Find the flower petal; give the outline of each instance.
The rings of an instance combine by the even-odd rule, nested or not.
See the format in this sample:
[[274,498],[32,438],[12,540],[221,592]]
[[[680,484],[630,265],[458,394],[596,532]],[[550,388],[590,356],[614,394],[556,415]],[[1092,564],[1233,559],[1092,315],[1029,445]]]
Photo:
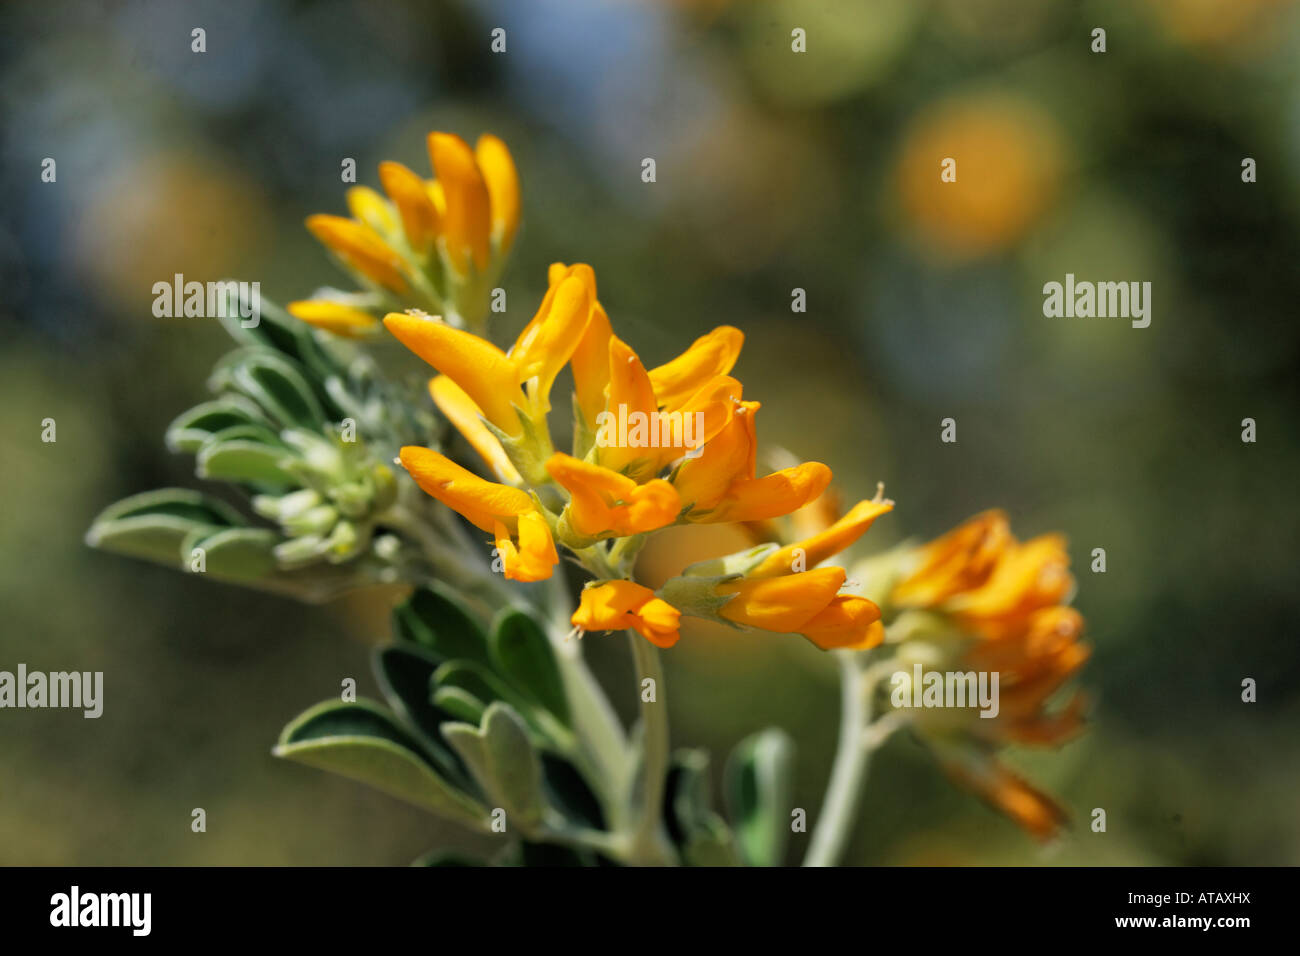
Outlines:
[[880,608],[869,599],[848,595],[837,595],[826,608],[800,627],[800,633],[822,650],[838,649],[865,650],[877,646],[884,641],[884,633]]
[[831,604],[847,577],[843,568],[823,568],[796,574],[756,580],[743,579],[718,585],[717,593],[734,595],[717,613],[733,622],[782,633],[798,632]]
[[523,490],[485,480],[458,465],[438,452],[417,446],[404,446],[400,452],[400,461],[423,491],[459,513],[481,530],[494,534],[496,523],[515,525],[512,519],[535,510],[532,498]]
[[357,337],[376,330],[379,326],[379,320],[368,312],[346,304],[322,299],[291,301],[286,307],[288,312],[295,317],[317,328],[348,337]]
[[526,405],[513,363],[498,349],[488,341],[429,317],[390,312],[384,319],[384,324],[400,342],[426,362],[456,382],[469,396],[493,425],[510,435],[517,435],[522,429],[515,408]]
[[386,192],[398,210],[406,236],[413,249],[423,252],[430,248],[440,231],[440,217],[428,193],[425,181],[421,177],[399,162],[386,161],[379,164],[379,176]]
[[892,510],[895,505],[892,501],[863,500],[840,519],[822,531],[804,540],[780,549],[772,554],[748,575],[755,578],[790,573],[797,557],[801,557],[803,569],[812,568],[842,552],[855,542],[866,532],[877,517]]
[[744,341],[744,335],[740,330],[730,326],[720,326],[698,339],[684,352],[676,358],[650,371],[649,376],[660,405],[669,409],[678,407],[685,402],[701,387],[716,376],[728,374],[734,366]]
[[386,243],[373,228],[351,219],[325,214],[318,214],[307,217],[306,225],[315,237],[332,251],[349,267],[388,289],[401,294],[408,292],[409,286],[403,274],[404,263],[400,255]]
[[439,375],[429,381],[429,391],[436,405],[492,470],[501,482],[521,486],[524,482],[497,437],[483,424],[481,411],[477,405],[462,388],[446,375]]
[[489,195],[489,199],[493,236],[502,252],[509,250],[520,222],[520,189],[517,171],[511,155],[504,142],[493,134],[483,134],[476,143],[475,156]]
[[490,254],[491,210],[489,193],[473,152],[464,140],[452,134],[433,132],[428,135],[428,148],[431,162],[446,198],[446,212],[443,222],[443,233],[448,257],[455,269],[463,275],[468,275],[471,262],[480,273],[486,270]]

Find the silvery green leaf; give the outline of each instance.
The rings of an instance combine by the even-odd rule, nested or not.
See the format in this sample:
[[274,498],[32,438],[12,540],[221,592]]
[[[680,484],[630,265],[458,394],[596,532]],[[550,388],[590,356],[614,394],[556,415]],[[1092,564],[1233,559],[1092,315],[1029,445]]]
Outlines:
[[86,535],[86,542],[93,547],[154,561],[176,567],[182,559],[181,544],[191,533],[245,525],[245,518],[229,505],[194,490],[167,488],[134,495],[109,506],[96,517]]
[[509,705],[499,701],[489,705],[478,727],[463,723],[450,723],[443,726],[443,735],[462,757],[491,800],[506,812],[507,826],[513,826],[526,835],[539,829],[548,810],[543,791],[540,763],[522,719]]
[[165,440],[169,450],[193,454],[213,434],[224,429],[240,425],[270,425],[269,421],[256,404],[242,395],[228,394],[211,401],[202,403],[181,414],[169,425],[165,434]]
[[325,415],[317,396],[301,370],[294,362],[275,352],[259,348],[236,350],[222,358],[213,372],[209,384],[215,390],[232,390],[252,400],[280,427],[299,426],[319,431],[325,425]]
[[777,866],[782,862],[789,832],[791,793],[790,776],[794,747],[792,739],[782,730],[771,728],[743,739],[732,752],[725,769],[727,801],[739,849],[745,861],[754,866]]
[[571,719],[562,676],[549,640],[544,630],[532,617],[516,609],[506,609],[499,614],[493,623],[489,645],[490,656],[497,671],[515,688],[534,704],[550,712],[563,724],[568,725]]
[[201,478],[286,488],[297,484],[293,475],[284,468],[293,456],[279,441],[275,434],[261,426],[244,425],[224,429],[210,436],[199,449],[196,458],[196,474]]
[[286,726],[274,751],[275,755],[347,776],[445,817],[479,829],[487,828],[487,810],[471,797],[446,781],[421,753],[418,743],[384,709],[370,702],[341,703],[329,701],[310,709]]

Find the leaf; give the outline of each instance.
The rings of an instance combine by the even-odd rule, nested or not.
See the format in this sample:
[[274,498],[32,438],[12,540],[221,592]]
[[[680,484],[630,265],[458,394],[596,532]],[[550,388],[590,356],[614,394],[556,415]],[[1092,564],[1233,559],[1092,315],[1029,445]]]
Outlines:
[[395,714],[420,736],[423,748],[442,773],[457,782],[471,789],[465,765],[443,739],[442,728],[444,724],[459,716],[442,709],[433,702],[433,676],[438,665],[433,656],[415,647],[389,646],[375,650],[373,658],[373,669],[383,694]]
[[709,819],[712,815],[709,775],[709,758],[706,750],[678,750],[672,754],[665,781],[663,815],[666,826],[675,845],[683,848],[694,834],[707,828]]
[[202,548],[204,553],[203,573],[225,580],[239,582],[251,582],[277,573],[278,568],[273,549],[283,540],[276,532],[259,528],[228,528],[224,529],[200,529],[188,535],[181,545],[179,556],[183,567],[190,568],[194,548]]
[[420,588],[414,591],[409,599],[393,611],[393,629],[395,638],[400,642],[414,643],[433,653],[440,662],[452,659],[469,659],[486,665],[490,664],[487,648],[487,640],[481,628],[461,605],[446,593],[442,585],[436,584],[431,588]]
[[790,775],[794,746],[788,734],[776,728],[770,728],[742,740],[732,752],[725,770],[727,802],[740,851],[745,861],[754,866],[777,866],[782,861],[789,832],[790,790]]
[[469,766],[480,784],[495,803],[506,811],[507,823],[525,834],[534,833],[541,824],[546,808],[543,795],[540,762],[528,736],[523,720],[508,704],[498,701],[488,707],[478,728],[464,723],[450,723],[444,726],[443,734]]
[[212,435],[199,449],[196,459],[196,472],[199,478],[275,486],[278,490],[297,486],[298,480],[283,466],[293,458],[293,453],[283,446],[275,434],[263,426],[245,424],[225,429]]
[[543,751],[540,755],[543,772],[543,785],[549,802],[571,822],[584,827],[600,831],[606,828],[605,816],[599,799],[576,768],[569,762],[557,756]]
[[305,712],[285,727],[273,752],[277,756],[341,774],[453,820],[481,829],[487,828],[488,814],[483,806],[444,780],[421,754],[418,743],[384,709],[368,701],[342,703],[327,701]]
[[325,421],[323,410],[313,389],[296,363],[275,352],[260,348],[235,350],[222,358],[213,372],[209,384],[216,390],[233,390],[251,399],[280,427],[298,426],[318,431],[323,428]]
[[540,625],[525,612],[507,608],[499,614],[493,625],[489,647],[490,655],[496,670],[531,701],[550,712],[563,724],[570,726],[571,717],[561,673],[548,637]]
[[476,725],[480,723],[487,705],[481,700],[461,687],[440,687],[434,691],[432,699],[434,705],[449,714],[456,720]]
[[195,531],[208,531],[246,524],[243,516],[223,502],[189,489],[165,488],[139,494],[123,499],[108,507],[96,517],[86,535],[87,545],[112,552],[143,558],[176,567],[182,562],[181,544]]
[[241,315],[238,306],[238,299],[234,297],[230,307],[221,312],[220,321],[234,340],[242,345],[266,348],[284,355],[312,373],[313,377],[322,380],[343,371],[339,361],[334,359],[308,324],[297,319],[269,300],[259,295],[259,312],[257,325],[244,325],[248,320]]
[[169,449],[176,452],[195,453],[210,436],[223,429],[239,425],[258,424],[269,424],[262,412],[252,401],[238,394],[228,394],[211,401],[202,403],[181,414],[169,425],[165,434],[165,440]]

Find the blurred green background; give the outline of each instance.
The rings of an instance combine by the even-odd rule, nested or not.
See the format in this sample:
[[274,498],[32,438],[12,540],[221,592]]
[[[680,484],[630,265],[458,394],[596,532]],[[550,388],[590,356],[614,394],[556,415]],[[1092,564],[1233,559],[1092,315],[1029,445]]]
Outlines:
[[[944,779],[915,743],[895,738],[874,762],[850,863],[1300,864],[1300,650],[1296,585],[1300,259],[1300,41],[1295,4],[1278,0],[970,0],[382,2],[10,3],[1,8],[1,340],[0,668],[104,670],[105,715],[95,722],[68,711],[0,711],[0,864],[404,864],[431,847],[487,844],[362,786],[270,757],[281,724],[352,677],[374,695],[366,659],[399,593],[368,593],[312,609],[88,550],[81,535],[101,507],[136,490],[194,483],[189,457],[168,455],[160,438],[172,416],[204,397],[203,379],[229,342],[212,320],[153,318],[151,284],[171,278],[260,280],[263,295],[283,302],[340,279],[301,224],[311,211],[343,212],[340,160],[353,156],[365,184],[385,157],[425,170],[425,131],[496,132],[508,142],[523,177],[525,222],[507,278],[509,335],[532,313],[551,260],[592,262],[615,327],[652,365],[721,322],[748,333],[738,373],[763,406],[761,440],[831,464],[846,498],[868,497],[880,479],[900,506],[868,534],[869,547],[937,534],[978,509],[1005,506],[1022,537],[1058,528],[1068,535],[1094,654],[1083,679],[1098,700],[1090,733],[1058,752],[1015,753],[1013,762],[1069,806],[1078,824],[1067,843],[1045,851]],[[799,741],[797,804],[816,814],[834,743],[837,683],[825,657],[793,638],[693,631],[666,657],[674,742],[713,750],[715,771],[736,739],[773,723]],[[1082,279],[1151,281],[1154,319],[1143,331],[1122,320],[1044,318],[1041,286],[1070,272]],[[624,640],[590,637],[585,647],[630,716],[633,683]],[[663,574],[729,539],[695,530],[646,555],[647,574]],[[957,157],[959,183],[940,194],[939,160]],[[1108,833],[1087,830],[1091,808],[1107,809]],[[943,417],[958,420],[958,444],[938,441]],[[1240,702],[1241,678],[1259,681],[1259,703]],[[1108,573],[1088,572],[1092,548],[1107,549]],[[507,29],[507,53],[490,53],[489,31]],[[1242,418],[1258,421],[1258,443],[1240,442]],[[208,832],[190,832],[191,808],[207,810]],[[58,443],[39,441],[43,418],[57,419]],[[1107,29],[1107,53],[1090,52],[1092,28]],[[40,182],[42,158],[57,159],[57,183]],[[1258,183],[1241,182],[1242,158],[1258,161]],[[807,290],[807,313],[790,312],[791,289]],[[207,53],[190,52],[193,27],[207,30]],[[642,158],[657,159],[657,183],[641,182]],[[807,31],[807,54],[791,53],[793,28]]]

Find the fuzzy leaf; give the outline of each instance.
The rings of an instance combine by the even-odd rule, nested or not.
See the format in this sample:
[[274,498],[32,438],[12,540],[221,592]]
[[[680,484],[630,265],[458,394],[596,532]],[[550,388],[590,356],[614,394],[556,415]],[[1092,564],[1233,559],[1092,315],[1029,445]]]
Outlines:
[[286,726],[273,753],[278,756],[347,776],[450,819],[482,830],[487,826],[488,812],[477,802],[445,781],[421,754],[419,744],[399,725],[394,717],[372,702],[340,703],[330,701],[310,709]]
[[547,710],[566,726],[570,724],[571,719],[562,676],[546,633],[532,617],[518,610],[506,609],[494,621],[490,643],[490,656],[498,672],[531,701]]
[[789,832],[790,792],[790,775],[794,746],[788,734],[776,728],[770,728],[742,740],[732,752],[725,771],[727,799],[739,849],[746,862],[754,866],[777,866],[782,861]]

